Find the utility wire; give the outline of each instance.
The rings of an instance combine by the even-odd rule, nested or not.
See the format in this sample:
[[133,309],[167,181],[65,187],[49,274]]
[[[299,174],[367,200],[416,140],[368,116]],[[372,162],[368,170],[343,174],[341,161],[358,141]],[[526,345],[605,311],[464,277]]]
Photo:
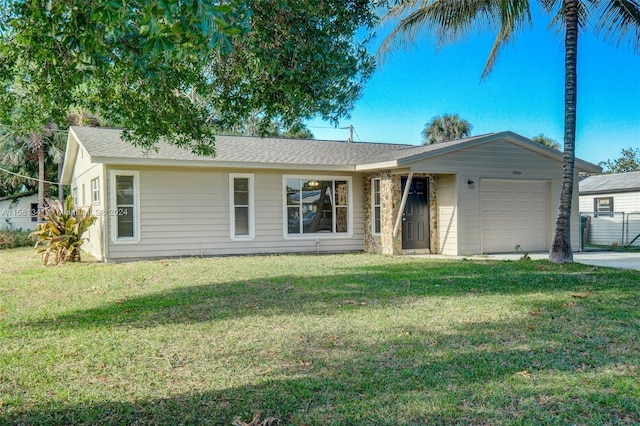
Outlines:
[[[38,131],[45,132],[51,132],[68,133],[68,129],[53,129],[41,128],[43,129],[38,129]],[[0,124],[0,128],[9,129],[18,129],[18,127],[14,126]]]
[[42,182],[55,185],[59,185],[59,182],[53,182],[45,180],[40,180],[40,179],[27,176],[16,173],[0,167],[0,171],[1,171],[29,180],[38,182]]

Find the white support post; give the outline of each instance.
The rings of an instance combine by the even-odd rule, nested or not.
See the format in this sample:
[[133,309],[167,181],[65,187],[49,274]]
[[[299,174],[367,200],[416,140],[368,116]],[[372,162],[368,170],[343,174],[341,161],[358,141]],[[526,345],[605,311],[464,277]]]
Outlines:
[[393,237],[396,238],[399,230],[400,225],[402,221],[403,214],[410,189],[413,175],[413,171],[410,171],[404,189],[400,207],[398,213],[395,224],[393,232]]

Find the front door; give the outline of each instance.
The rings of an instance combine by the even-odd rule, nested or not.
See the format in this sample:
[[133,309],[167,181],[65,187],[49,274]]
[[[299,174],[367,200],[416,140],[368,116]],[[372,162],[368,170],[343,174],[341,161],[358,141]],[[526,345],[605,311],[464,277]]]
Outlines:
[[[429,249],[429,204],[428,200],[429,188],[429,183],[428,178],[424,177],[412,178],[412,180],[405,207],[403,214],[402,239],[402,249]],[[407,178],[402,176],[402,190],[404,194]]]

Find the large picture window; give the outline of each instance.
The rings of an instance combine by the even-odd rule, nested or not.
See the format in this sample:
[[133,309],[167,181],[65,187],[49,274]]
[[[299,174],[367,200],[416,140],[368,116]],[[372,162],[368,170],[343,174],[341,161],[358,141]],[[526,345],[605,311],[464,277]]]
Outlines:
[[344,234],[350,232],[349,215],[350,181],[345,179],[307,178],[289,178],[285,178],[286,201],[287,235],[291,236],[309,234]]
[[371,214],[372,226],[372,230],[373,234],[381,234],[381,210],[380,187],[381,179],[376,178],[372,179],[371,192],[371,206],[372,210]]
[[135,242],[140,239],[139,222],[139,176],[138,172],[128,171],[112,171],[111,176],[111,208],[108,212],[111,219],[112,233],[112,240],[119,242]]
[[254,237],[254,233],[253,178],[253,174],[230,174],[230,191],[231,209],[230,213],[231,239],[250,239]]

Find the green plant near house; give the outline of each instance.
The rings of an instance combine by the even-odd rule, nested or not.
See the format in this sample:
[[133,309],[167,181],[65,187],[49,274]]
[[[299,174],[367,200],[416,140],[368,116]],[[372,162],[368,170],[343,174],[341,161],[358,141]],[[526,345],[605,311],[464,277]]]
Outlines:
[[17,248],[22,247],[28,247],[33,245],[33,241],[30,237],[30,232],[25,230],[19,229],[18,230],[12,229],[0,229],[0,250],[5,249]]
[[531,260],[531,258],[529,254],[529,252],[522,250],[521,246],[518,244],[516,244],[514,248],[515,253],[516,255],[521,252],[524,255],[519,259],[522,260]]
[[60,264],[68,261],[75,262],[80,262],[80,247],[86,239],[81,237],[95,221],[90,209],[86,210],[74,207],[72,196],[68,196],[63,206],[62,201],[56,200],[47,202],[42,215],[44,222],[37,225],[37,230],[30,235],[37,239],[35,246],[36,252],[41,254],[42,265],[49,264],[50,254],[54,254],[54,264]]

